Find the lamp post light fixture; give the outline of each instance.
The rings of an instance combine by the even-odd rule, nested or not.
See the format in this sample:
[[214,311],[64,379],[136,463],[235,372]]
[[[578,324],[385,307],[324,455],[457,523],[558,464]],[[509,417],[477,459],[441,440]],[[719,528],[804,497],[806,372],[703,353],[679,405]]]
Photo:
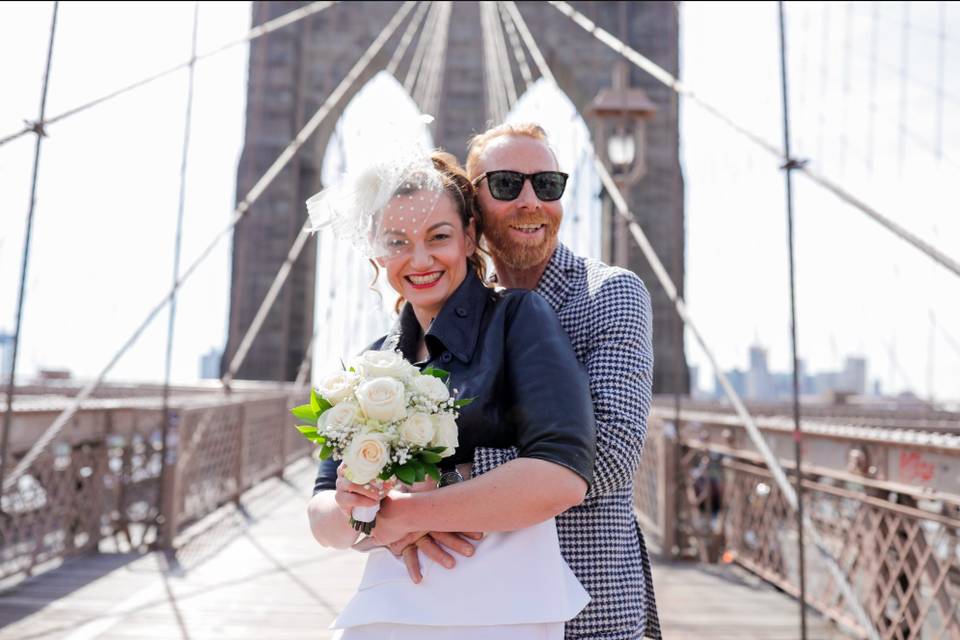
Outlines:
[[[612,87],[601,90],[587,107],[586,112],[592,121],[595,148],[620,190],[628,197],[629,188],[639,182],[646,173],[645,151],[646,133],[646,122],[652,118],[657,111],[656,107],[642,89],[629,86],[629,68],[621,61],[614,69]],[[625,220],[613,212],[610,199],[605,196],[603,204],[603,244],[602,259],[611,264],[628,268],[629,256],[629,233]]]
[[637,183],[646,173],[645,152],[645,138],[646,122],[654,116],[658,109],[641,88],[629,86],[629,69],[622,61],[614,69],[613,86],[601,90],[588,106],[587,113],[594,122],[594,141],[596,147],[619,187],[625,189]]

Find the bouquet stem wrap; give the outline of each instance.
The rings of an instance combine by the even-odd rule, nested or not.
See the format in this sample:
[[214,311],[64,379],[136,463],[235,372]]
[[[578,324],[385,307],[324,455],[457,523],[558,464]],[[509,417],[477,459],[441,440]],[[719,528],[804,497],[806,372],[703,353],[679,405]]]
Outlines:
[[368,535],[371,533],[376,524],[376,516],[380,507],[379,501],[376,505],[365,507],[353,507],[352,514],[350,521],[351,526],[356,530]]

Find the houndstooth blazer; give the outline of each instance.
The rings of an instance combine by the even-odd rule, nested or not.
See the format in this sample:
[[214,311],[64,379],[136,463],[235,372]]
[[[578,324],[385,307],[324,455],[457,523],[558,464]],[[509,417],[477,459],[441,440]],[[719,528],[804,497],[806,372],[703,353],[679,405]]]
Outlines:
[[[561,325],[568,334],[577,357],[587,370],[597,425],[597,441],[594,481],[582,503],[555,518],[562,554],[592,599],[580,614],[566,624],[566,639],[630,640],[661,637],[647,549],[633,509],[633,482],[641,457],[652,396],[653,357],[650,297],[641,279],[632,272],[574,255],[568,248],[559,243],[535,291],[542,295],[557,312]],[[478,476],[518,456],[516,449],[477,448],[472,473]]]

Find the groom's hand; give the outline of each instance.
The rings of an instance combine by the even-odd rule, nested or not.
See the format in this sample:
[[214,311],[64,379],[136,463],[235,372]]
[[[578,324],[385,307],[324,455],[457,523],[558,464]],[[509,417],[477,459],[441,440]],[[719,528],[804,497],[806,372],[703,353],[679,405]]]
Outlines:
[[445,547],[463,556],[472,556],[474,552],[474,545],[471,541],[479,541],[485,534],[470,532],[461,533],[443,532],[415,532],[404,537],[389,546],[390,551],[396,556],[403,559],[411,579],[415,583],[421,582],[422,576],[418,551],[422,553],[439,564],[449,569],[453,568],[456,562],[453,556],[445,551]]

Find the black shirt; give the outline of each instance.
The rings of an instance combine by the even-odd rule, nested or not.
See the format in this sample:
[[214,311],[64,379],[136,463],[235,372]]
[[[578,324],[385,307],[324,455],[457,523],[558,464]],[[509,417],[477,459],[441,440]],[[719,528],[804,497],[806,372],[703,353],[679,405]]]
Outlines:
[[[548,303],[536,293],[519,289],[497,291],[487,288],[471,269],[429,327],[424,341],[430,354],[420,367],[430,366],[450,372],[450,386],[459,398],[474,398],[473,402],[462,409],[458,418],[459,442],[455,455],[443,460],[443,468],[472,460],[476,447],[506,448],[516,446],[520,456],[545,460],[567,467],[591,484],[595,451],[595,424],[588,378],[575,356],[567,336]],[[415,362],[421,328],[408,302],[391,332],[371,345],[371,349],[398,349],[409,362]],[[321,462],[313,492],[335,488],[337,461],[331,459]]]

